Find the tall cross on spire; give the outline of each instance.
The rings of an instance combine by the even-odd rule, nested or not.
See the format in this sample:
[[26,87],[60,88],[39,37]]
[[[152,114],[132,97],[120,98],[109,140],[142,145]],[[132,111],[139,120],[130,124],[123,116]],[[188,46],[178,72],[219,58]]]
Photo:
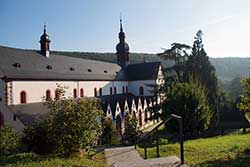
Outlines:
[[120,31],[123,32],[122,23],[122,13],[120,13]]
[[44,34],[46,34],[46,24],[44,22]]

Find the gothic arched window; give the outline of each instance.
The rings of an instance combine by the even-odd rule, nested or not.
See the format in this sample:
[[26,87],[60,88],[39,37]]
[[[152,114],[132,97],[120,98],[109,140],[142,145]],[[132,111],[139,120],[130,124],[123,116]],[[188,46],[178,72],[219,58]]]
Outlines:
[[94,96],[97,96],[97,88],[94,88]]
[[117,89],[118,88],[114,87],[114,94],[117,94]]
[[60,99],[61,95],[60,91],[61,90],[57,89],[55,91],[55,99],[58,100]]
[[110,87],[110,95],[112,95],[113,94],[112,89],[112,87]]

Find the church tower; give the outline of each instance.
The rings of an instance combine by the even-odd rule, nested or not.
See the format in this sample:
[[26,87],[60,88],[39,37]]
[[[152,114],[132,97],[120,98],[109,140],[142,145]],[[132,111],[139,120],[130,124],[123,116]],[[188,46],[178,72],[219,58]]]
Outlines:
[[45,57],[49,57],[49,48],[50,42],[49,37],[46,33],[46,25],[44,25],[44,31],[41,37],[40,38],[40,50],[41,54],[45,56]]
[[126,68],[129,63],[129,47],[127,43],[125,41],[125,33],[123,32],[122,21],[120,18],[120,27],[119,38],[119,42],[116,46],[117,63],[123,68]]

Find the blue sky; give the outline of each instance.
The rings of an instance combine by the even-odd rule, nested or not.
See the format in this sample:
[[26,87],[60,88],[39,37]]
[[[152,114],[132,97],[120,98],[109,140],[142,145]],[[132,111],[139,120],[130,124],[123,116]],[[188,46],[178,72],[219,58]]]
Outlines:
[[52,50],[78,51],[101,52],[115,52],[115,46],[118,42],[119,22],[119,18],[120,12],[122,12],[123,26],[126,33],[126,40],[129,44],[131,52],[140,52],[157,53],[162,52],[161,48],[169,48],[171,43],[176,42],[185,43],[191,45],[195,34],[200,28],[203,32],[205,49],[210,57],[224,57],[228,56],[239,57],[246,57],[250,56],[250,0],[0,0],[0,45],[29,49],[39,49],[39,38],[42,33],[44,22],[47,26],[47,31],[50,36]]

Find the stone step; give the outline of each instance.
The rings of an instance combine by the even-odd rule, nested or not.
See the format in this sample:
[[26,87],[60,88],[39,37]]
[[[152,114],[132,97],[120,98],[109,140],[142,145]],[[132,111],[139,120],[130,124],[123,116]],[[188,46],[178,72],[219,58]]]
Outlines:
[[[130,146],[128,147],[123,147],[111,148],[105,149],[105,153],[109,167],[180,167],[180,159],[176,156],[163,157],[151,159],[148,159],[144,160],[140,155],[137,150],[134,149],[134,146]],[[182,165],[181,167],[187,167]]]

